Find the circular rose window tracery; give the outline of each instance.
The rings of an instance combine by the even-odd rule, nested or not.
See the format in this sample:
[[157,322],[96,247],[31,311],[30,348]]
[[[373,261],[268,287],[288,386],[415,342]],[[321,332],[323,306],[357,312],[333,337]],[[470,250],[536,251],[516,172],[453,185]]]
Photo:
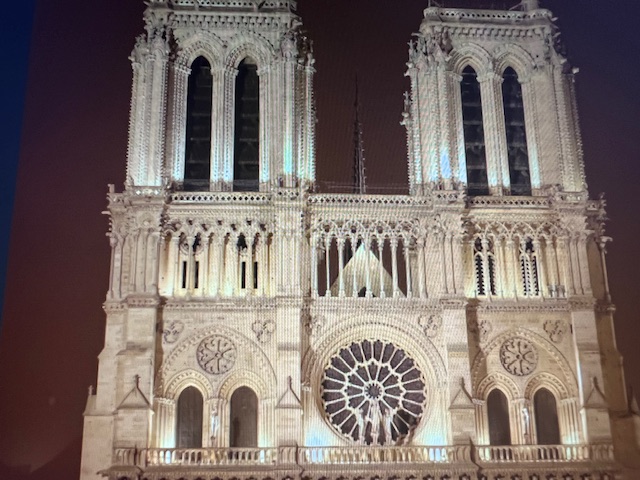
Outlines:
[[235,363],[237,355],[236,347],[233,342],[225,337],[218,335],[214,335],[204,339],[199,345],[196,352],[197,360],[201,368],[208,373],[215,375],[221,374],[230,370]]
[[334,355],[325,369],[322,385],[322,398],[325,411],[332,425],[343,435],[360,444],[394,444],[400,439],[408,436],[418,425],[424,410],[425,396],[425,384],[422,373],[418,368],[414,360],[392,343],[365,340],[343,348]]

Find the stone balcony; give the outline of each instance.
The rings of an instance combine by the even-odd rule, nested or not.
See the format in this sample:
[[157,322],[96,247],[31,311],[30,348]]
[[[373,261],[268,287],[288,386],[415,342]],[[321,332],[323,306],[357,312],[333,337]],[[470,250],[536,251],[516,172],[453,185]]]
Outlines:
[[[208,448],[200,449],[154,448],[145,449],[121,448],[114,450],[114,465],[102,474],[118,480],[138,478],[152,479],[189,478],[203,478],[214,471],[223,474],[239,474],[253,472],[269,476],[268,472],[274,471],[283,472],[302,469],[310,473],[378,473],[377,477],[382,478],[381,469],[412,476],[411,472],[440,472],[435,476],[425,478],[459,478],[464,479],[487,478],[501,478],[502,473],[492,475],[478,472],[514,471],[539,472],[545,476],[535,478],[596,479],[615,478],[612,473],[603,473],[599,476],[589,476],[592,471],[616,472],[613,446],[605,444],[591,445],[567,445],[545,446],[531,445],[509,446],[417,446],[297,447],[261,448]],[[555,472],[573,472],[574,476],[555,477]]]

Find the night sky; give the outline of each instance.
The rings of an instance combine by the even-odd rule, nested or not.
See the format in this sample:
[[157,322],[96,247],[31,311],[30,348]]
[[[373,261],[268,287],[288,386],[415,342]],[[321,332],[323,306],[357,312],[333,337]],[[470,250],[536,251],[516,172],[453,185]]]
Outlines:
[[[58,0],[38,2],[33,32],[21,153],[18,173],[0,343],[0,464],[45,469],[30,478],[69,479],[78,478],[83,410],[89,385],[96,383],[97,357],[102,347],[105,317],[101,307],[107,289],[109,258],[105,210],[107,185],[114,182],[120,190],[124,181],[131,80],[129,57],[135,38],[142,30],[142,0]],[[554,11],[562,28],[571,63],[579,68],[578,95],[590,193],[595,198],[601,191],[607,194],[610,223],[607,231],[614,239],[608,258],[612,293],[618,309],[616,320],[619,348],[625,357],[628,383],[640,389],[638,316],[633,302],[640,284],[638,192],[640,172],[637,144],[640,139],[640,97],[637,83],[640,78],[640,36],[636,35],[639,6],[635,1],[549,0],[543,4]],[[311,38],[315,41],[318,123],[317,178],[326,190],[333,183],[348,183],[351,175],[354,78],[358,74],[369,184],[373,187],[407,183],[405,131],[400,125],[403,92],[409,88],[404,75],[408,41],[418,28],[427,0],[300,0],[299,10]],[[464,1],[447,0],[447,6],[464,5]]]

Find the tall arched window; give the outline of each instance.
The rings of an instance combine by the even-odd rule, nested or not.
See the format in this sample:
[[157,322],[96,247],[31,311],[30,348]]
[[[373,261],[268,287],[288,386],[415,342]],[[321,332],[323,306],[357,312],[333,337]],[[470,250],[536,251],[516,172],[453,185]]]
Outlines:
[[202,448],[203,411],[203,399],[201,394],[195,387],[188,387],[180,394],[177,404],[177,409],[176,448]]
[[192,64],[189,80],[187,99],[187,111],[186,134],[184,189],[189,190],[209,190],[211,147],[212,115],[212,86],[213,82],[210,63],[203,57],[198,57]]
[[502,391],[494,389],[489,395],[486,402],[487,408],[489,428],[489,439],[490,445],[502,446],[511,445],[511,438],[508,400]]
[[553,394],[548,390],[543,388],[537,391],[534,397],[534,406],[535,422],[537,443],[541,445],[559,445],[561,441],[558,414],[556,400]]
[[465,148],[468,190],[468,195],[489,195],[489,190],[487,171],[486,152],[483,121],[483,116],[480,85],[475,71],[472,67],[468,66],[462,71],[461,90]]
[[256,394],[249,387],[240,387],[233,393],[230,403],[230,447],[245,448],[254,448],[258,446],[258,400]]
[[524,110],[522,88],[517,74],[513,68],[509,67],[504,72],[502,86],[508,154],[511,189],[511,195],[531,195],[531,183]]
[[259,78],[257,72],[257,65],[251,59],[247,58],[240,63],[236,79],[235,98],[234,176],[233,189],[237,191],[259,191],[259,136],[260,126],[259,122],[260,102]]

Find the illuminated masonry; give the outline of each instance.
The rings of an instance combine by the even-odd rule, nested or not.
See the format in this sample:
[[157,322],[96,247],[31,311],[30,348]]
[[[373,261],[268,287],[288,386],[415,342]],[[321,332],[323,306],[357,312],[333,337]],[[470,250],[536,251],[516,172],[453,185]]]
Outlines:
[[81,478],[172,480],[300,478],[305,479],[621,479],[622,465],[637,457],[636,412],[627,402],[619,354],[616,350],[605,264],[604,202],[587,200],[572,70],[563,55],[551,14],[532,1],[513,11],[426,8],[419,36],[410,43],[408,68],[411,90],[405,97],[403,124],[407,127],[409,195],[325,194],[315,192],[313,54],[291,0],[151,0],[145,13],[146,33],[137,40],[131,59],[134,71],[127,176],[124,193],[108,192],[112,254],[104,351],[100,353],[97,392],[90,394],[86,408]]

